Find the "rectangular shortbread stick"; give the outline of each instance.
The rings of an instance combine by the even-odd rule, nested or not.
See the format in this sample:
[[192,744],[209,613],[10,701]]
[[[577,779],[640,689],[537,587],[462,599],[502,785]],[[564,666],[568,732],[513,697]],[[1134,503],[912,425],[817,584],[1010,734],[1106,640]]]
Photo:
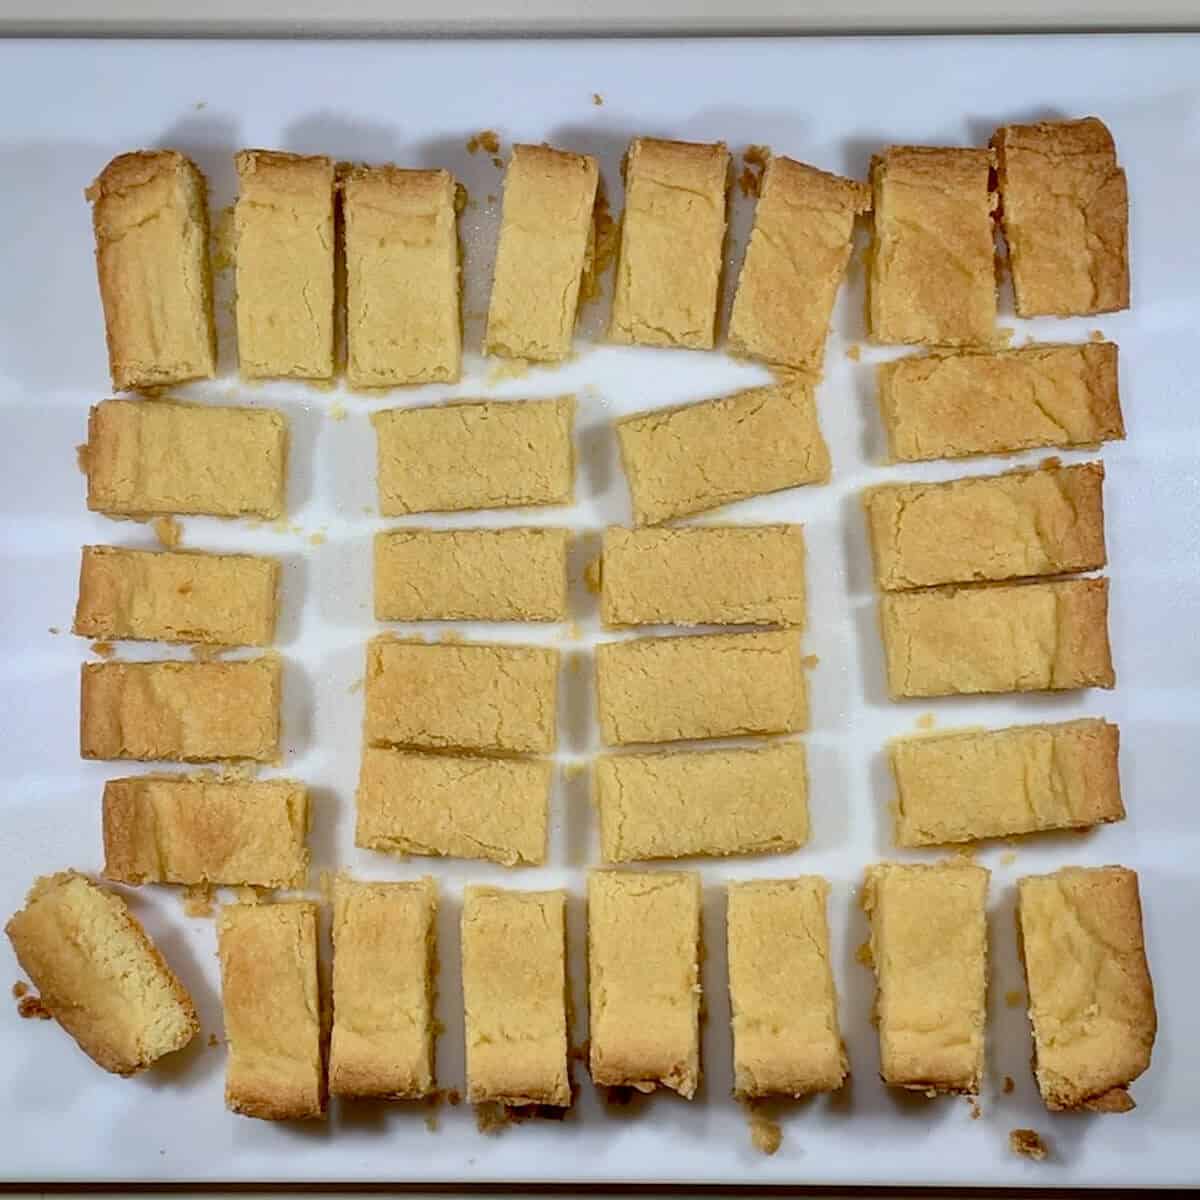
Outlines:
[[799,637],[790,631],[638,639],[598,644],[595,648],[598,712],[602,738],[606,745],[783,733],[804,730],[808,719],[806,685]]
[[217,355],[208,242],[209,232],[207,189],[203,175],[191,160],[173,149],[123,154],[113,159],[85,192],[92,205],[97,271],[104,314],[111,379],[116,390],[152,389],[215,375]]
[[492,861],[506,866],[539,865],[545,861],[552,765],[544,760],[503,759],[416,753],[380,748],[365,748],[357,794],[356,846],[403,855],[438,856]]
[[1088,446],[1125,437],[1118,387],[1118,348],[1110,342],[1073,345],[1042,345],[992,353],[933,354],[901,358],[878,366],[878,399],[893,461],[916,461],[1008,452],[1034,448]]
[[460,274],[455,179],[445,170],[402,170],[392,166],[352,169],[341,181],[347,284],[347,376],[351,386],[363,388],[457,381],[461,370]]
[[874,553],[876,581],[882,590],[902,590],[942,584],[1001,580],[1083,572],[1102,568],[1106,562],[1103,499],[1104,466],[1101,461],[1074,466],[1027,470],[934,483],[884,485],[867,490],[863,497]]
[[793,879],[766,879],[728,884],[727,935],[735,1094],[745,1097],[776,1095],[797,1097],[841,1088],[849,1070],[839,1028],[837,996],[831,969],[829,937],[826,913],[829,884],[818,876],[805,876]]
[[145,640],[232,645],[265,646],[273,641],[276,619],[279,560],[251,555],[225,555],[194,552],[152,552],[108,546],[85,546],[82,550],[78,598],[73,629],[79,636],[109,640]]
[[241,1115],[273,1120],[325,1118],[326,1088],[318,977],[317,929],[318,905],[305,901],[266,904],[235,904],[222,907],[217,926],[225,1032],[228,1049],[225,1095],[227,1107]]
[[615,281],[610,336],[614,342],[699,349],[713,349],[726,225],[726,200],[730,158],[724,143],[700,144],[635,137],[630,145],[624,166],[626,201]]
[[467,1100],[472,1103],[497,1102],[512,1106],[537,1105],[568,1107],[571,1103],[568,1052],[565,899],[564,891],[520,892],[471,884],[465,889],[462,919],[462,963],[465,1018]]
[[771,524],[629,529],[613,525],[604,531],[601,571],[601,615],[605,626],[674,625],[779,625],[803,629],[806,620],[805,543],[801,525]]
[[593,211],[599,176],[596,158],[536,145],[515,144],[505,176],[502,216],[483,353],[539,361],[560,361],[570,353],[582,278],[592,252]]
[[708,510],[754,496],[808,484],[827,482],[830,476],[830,456],[819,427],[812,382],[797,374],[777,384],[683,406],[632,415],[617,422],[616,428],[636,525],[648,525]]
[[989,731],[963,730],[891,741],[888,752],[895,781],[895,837],[897,846],[941,845],[1060,829],[1082,829],[1125,818],[1118,771],[1119,727],[1099,719],[1085,719],[1058,724],[1021,726]]
[[595,792],[600,822],[602,860],[609,863],[684,857],[788,852],[806,844],[809,832],[806,759],[803,744],[784,741],[762,749],[606,755],[595,760]]
[[109,662],[84,664],[81,676],[81,757],[91,759],[121,759],[199,762],[220,759],[246,759],[271,763],[279,757],[281,669],[278,657],[265,656],[247,661],[201,661]]
[[877,864],[867,869],[861,903],[870,920],[870,951],[877,979],[876,1011],[883,1081],[891,1086],[927,1092],[978,1094],[984,1065],[987,975],[986,897],[990,872],[972,864],[949,863],[936,865]]
[[287,780],[231,782],[170,776],[143,775],[106,781],[103,798],[104,877],[127,884],[159,883],[294,888],[304,888],[308,869],[309,797],[303,785]]
[[387,410],[371,415],[377,438],[377,480],[380,515],[570,504],[574,489],[574,457],[572,435],[576,400],[568,396],[553,399],[498,402],[474,401]]
[[252,516],[275,520],[284,512],[288,429],[283,415],[270,410],[158,401],[113,400],[103,401],[90,410],[86,451],[89,509],[111,515],[196,514],[227,517]]
[[562,621],[568,617],[567,556],[570,534],[568,529],[533,527],[440,530],[412,527],[375,535],[375,617],[381,621],[452,620],[520,621]]
[[368,744],[497,753],[550,753],[555,749],[559,651],[552,647],[499,644],[407,641],[384,635],[368,643],[365,683],[365,736]]
[[597,1086],[629,1087],[647,1093],[662,1085],[691,1100],[700,1082],[700,1018],[701,890],[699,875],[689,872],[636,873],[592,870],[588,880],[588,955],[591,1077]]
[[339,877],[334,884],[333,937],[333,1018],[329,1066],[330,1093],[346,1097],[384,1099],[418,1099],[431,1093],[435,1083],[435,1022],[433,1006],[435,992],[437,889],[431,877],[403,883],[362,883]]
[[1115,682],[1108,632],[1108,579],[1081,579],[1010,585],[1005,584],[886,594],[880,598],[889,692],[893,698],[1074,689],[1088,687],[1112,688]]
[[334,372],[334,165],[330,158],[251,149],[238,152],[235,157],[240,192],[235,210],[236,252],[236,311],[239,365],[243,377],[330,380]]

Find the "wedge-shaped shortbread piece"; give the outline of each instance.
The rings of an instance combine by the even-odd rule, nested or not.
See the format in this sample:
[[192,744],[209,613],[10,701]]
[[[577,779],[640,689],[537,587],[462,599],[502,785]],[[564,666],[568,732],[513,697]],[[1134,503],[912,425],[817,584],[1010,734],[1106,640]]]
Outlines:
[[877,979],[876,1009],[883,1081],[891,1086],[927,1092],[978,1093],[984,1066],[987,976],[986,897],[990,872],[972,864],[949,863],[938,865],[877,864],[867,869],[861,903],[870,920],[870,953]]
[[811,380],[795,374],[774,385],[688,405],[632,415],[617,422],[616,427],[636,525],[656,524],[751,497],[802,485],[827,482],[830,476],[830,456],[820,430]]
[[461,368],[460,282],[455,179],[445,170],[406,170],[384,166],[351,170],[341,181],[347,285],[346,303],[347,377],[353,387],[382,387],[458,380]]
[[1012,270],[1016,312],[1019,316],[1096,314],[1129,307],[1128,200],[1125,172],[1118,165],[1112,135],[1098,118],[1001,127],[991,139],[997,158],[1003,228]]
[[729,155],[724,143],[701,144],[636,137],[631,143],[624,163],[626,197],[609,335],[615,342],[699,349],[713,349],[726,221]]
[[163,1056],[186,1046],[200,1029],[192,999],[119,896],[95,886],[83,875],[70,871],[36,879],[23,908],[7,922],[6,931],[18,961],[37,989],[43,1006],[101,1068],[121,1076],[141,1071]]
[[1121,866],[1092,868],[1066,867],[1050,875],[1026,877],[1018,881],[1017,923],[1029,994],[1029,1010],[1034,1036],[1034,1071],[1047,1108],[1122,1113],[1135,1107],[1127,1086],[1148,1068],[1158,1025],[1154,996],[1145,950],[1137,873]]
[[598,1086],[631,1087],[644,1093],[663,1085],[691,1100],[700,1082],[700,1030],[701,885],[699,875],[689,872],[636,873],[592,870],[588,880],[588,968],[589,974],[590,1074]]
[[103,798],[104,877],[127,884],[160,883],[291,888],[305,886],[308,868],[309,797],[303,785],[287,780],[235,782],[168,776],[144,775],[106,781]]
[[225,1094],[227,1107],[241,1115],[273,1120],[315,1119],[325,1117],[326,1083],[318,976],[318,904],[302,901],[268,904],[234,904],[222,908],[217,923],[223,1010],[228,1054]]
[[366,748],[357,791],[356,846],[403,855],[442,856],[493,861],[506,866],[539,865],[545,861],[552,765],[544,760],[497,759],[416,753],[380,748]]
[[870,191],[867,186],[782,157],[772,157],[764,172],[751,233],[732,308],[729,332],[730,347],[739,353],[798,368],[820,370],[832,311],[850,254],[855,216],[871,209]]
[[592,252],[594,206],[599,176],[596,159],[543,146],[515,144],[505,176],[502,217],[483,353],[541,361],[559,361],[570,353],[582,278]]
[[386,517],[411,513],[569,504],[573,500],[574,480],[573,425],[576,401],[570,396],[553,399],[498,402],[470,401],[424,407],[391,409],[371,415],[377,438],[377,478],[380,513]]
[[728,884],[727,931],[735,1094],[746,1097],[781,1095],[796,1097],[841,1088],[849,1068],[839,1028],[837,997],[831,967],[826,909],[829,884],[818,876],[805,876],[793,879],[767,879]]
[[415,1099],[429,1095],[435,1085],[435,1021],[433,1009],[436,982],[436,932],[437,888],[431,877],[405,883],[362,883],[339,877],[334,885],[333,938],[333,1018],[329,1066],[329,1088],[333,1095],[358,1098]]
[[206,183],[196,164],[175,150],[126,153],[112,160],[85,193],[92,203],[98,277],[105,319],[109,363],[113,386],[119,390],[151,389],[215,375],[217,354],[208,245],[209,227]]
[[535,1105],[566,1107],[571,1104],[568,1047],[565,904],[564,891],[518,892],[471,884],[465,889],[462,918],[462,961],[465,1020],[467,1098],[470,1103],[497,1102],[512,1106]]

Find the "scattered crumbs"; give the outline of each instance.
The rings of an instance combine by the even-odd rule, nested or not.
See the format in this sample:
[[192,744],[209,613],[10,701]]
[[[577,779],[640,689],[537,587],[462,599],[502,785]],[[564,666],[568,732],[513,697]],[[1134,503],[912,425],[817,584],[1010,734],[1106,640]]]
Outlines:
[[323,901],[327,903],[331,901],[333,892],[333,874],[327,870],[320,870],[318,877],[318,883],[319,891]]
[[1020,1007],[1024,1001],[1024,992],[1020,990],[1010,990],[1005,993],[1005,1002],[1007,1007],[1012,1008]]
[[1017,855],[1015,851],[1010,850],[1004,852],[1000,858],[1001,865],[1007,866],[1011,865],[1016,861]]
[[777,1121],[768,1116],[766,1112],[752,1101],[743,1101],[743,1107],[747,1117],[751,1141],[756,1150],[765,1155],[772,1156],[778,1151],[782,1143],[782,1129]]
[[24,1019],[50,1020],[52,1016],[50,1010],[44,1006],[39,996],[28,994],[20,998],[17,1006],[19,1016]]
[[1048,1154],[1048,1146],[1040,1134],[1031,1129],[1013,1129],[1009,1135],[1009,1148],[1015,1154],[1038,1161],[1044,1160]]
[[272,889],[252,886],[240,886],[233,889],[239,903],[250,905],[258,905],[267,897]]
[[457,214],[461,215],[466,209],[470,201],[469,190],[460,182],[456,182],[454,206]]
[[272,532],[279,534],[298,534],[303,533],[303,527],[297,524],[290,524],[286,519],[282,519],[273,523],[270,527]]
[[235,206],[231,204],[218,212],[212,226],[211,239],[211,263],[213,271],[220,272],[231,269],[235,263],[235,227],[234,218]]
[[491,386],[509,379],[517,379],[522,378],[528,374],[532,365],[529,360],[522,358],[514,358],[495,365],[489,370],[486,381],[489,386]]
[[936,716],[932,712],[919,715],[916,721],[916,728],[924,730],[929,730],[934,728],[936,724]]
[[874,962],[873,955],[869,941],[860,944],[855,951],[855,957],[858,962],[864,966],[869,967],[874,967]]
[[1093,342],[1105,342],[1105,337],[1104,332],[1098,329],[1092,329],[1089,334],[1089,340]]
[[503,169],[503,160],[499,157],[494,156],[491,161],[494,167],[498,170]]
[[600,297],[600,279],[616,258],[619,242],[619,225],[611,213],[602,178],[598,184],[593,214],[591,253],[585,263],[580,290],[580,304],[587,303]]
[[584,569],[583,576],[585,586],[590,593],[599,594],[601,590],[602,570],[602,559],[598,557],[589,562]]
[[967,843],[953,845],[952,850],[955,856],[962,859],[973,860],[978,854],[979,846]]
[[737,180],[738,186],[743,196],[757,196],[760,181],[758,175],[747,166],[743,166]]
[[802,657],[801,662],[802,666],[807,670],[811,670],[818,666],[820,661],[818,656],[814,654],[809,654]]
[[91,644],[90,648],[92,652],[105,659],[110,659],[114,657],[116,653],[116,649],[111,642],[105,641],[96,641]]
[[347,411],[344,405],[340,402],[335,402],[330,408],[328,414],[331,419],[339,422],[344,421],[347,417]]
[[60,628],[55,626],[49,626],[48,629],[48,633],[52,635],[59,635],[61,632]]
[[353,695],[361,691],[364,685],[364,679],[360,676],[351,683],[347,689],[347,693]]
[[436,1133],[439,1128],[438,1114],[433,1111],[425,1113],[424,1120],[424,1124],[427,1131],[431,1133]]
[[477,1105],[475,1111],[477,1128],[480,1133],[486,1135],[496,1135],[503,1131],[511,1122],[511,1117],[509,1111],[503,1104],[488,1102]]
[[212,886],[208,884],[200,884],[186,886],[182,892],[184,913],[189,917],[196,918],[210,917],[213,912],[214,895]]
[[977,1097],[971,1096],[967,1097],[971,1120],[979,1120],[982,1115],[982,1110],[979,1104]]
[[1012,1077],[1006,1074],[1003,1078],[1002,1090],[1004,1094],[1011,1094],[1015,1088],[1015,1083]]
[[88,443],[82,443],[75,446],[76,463],[78,469],[83,475],[88,475]]
[[592,92],[592,104],[598,107],[604,105],[604,98],[599,92]]
[[500,150],[501,140],[497,132],[489,129],[481,131],[474,135],[467,141],[466,146],[469,153],[474,154],[482,149],[493,156]]
[[1009,327],[1000,327],[996,330],[995,343],[1000,346],[1009,346],[1012,342],[1016,334],[1016,329]]
[[445,1093],[445,1098],[448,1104],[452,1107],[456,1107],[461,1103],[462,1099],[461,1093],[456,1089],[448,1089]]
[[1047,471],[1052,471],[1060,469],[1063,465],[1061,458],[1057,456],[1048,456],[1039,463],[1039,469]]
[[861,359],[861,346],[857,343],[853,343],[845,350],[845,357],[854,362],[859,362]]
[[173,516],[161,516],[154,519],[152,526],[155,535],[161,545],[167,549],[175,549],[182,543],[182,527]]
[[310,545],[317,546],[324,545],[327,539],[325,531],[321,530],[313,533],[307,538]]
[[248,782],[254,780],[257,776],[259,768],[258,763],[246,762],[228,762],[220,764],[214,771],[205,774],[222,782]]
[[766,168],[771,156],[771,150],[770,146],[752,144],[746,148],[742,155],[743,162],[762,169]]
[[590,1052],[590,1039],[584,1039],[580,1044],[568,1047],[568,1058],[572,1061],[585,1062],[588,1060]]
[[219,1041],[215,1033],[210,1033],[207,1040],[207,1045],[211,1048],[215,1048],[219,1046]]
[[191,655],[194,660],[204,662],[216,661],[231,648],[227,646],[202,643],[195,643],[190,648]]
[[12,985],[12,994],[15,999],[20,999],[29,992],[29,985],[23,981],[19,980]]

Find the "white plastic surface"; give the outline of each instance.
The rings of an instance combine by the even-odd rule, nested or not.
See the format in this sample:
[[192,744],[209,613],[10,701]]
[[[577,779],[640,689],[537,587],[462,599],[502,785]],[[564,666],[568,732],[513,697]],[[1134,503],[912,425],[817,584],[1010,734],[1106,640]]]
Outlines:
[[[763,144],[821,166],[863,176],[870,153],[890,141],[979,145],[1000,121],[1097,113],[1113,128],[1132,193],[1133,311],[1104,318],[1012,324],[1017,337],[1084,339],[1096,328],[1120,343],[1127,443],[1105,447],[1116,691],[900,704],[887,702],[858,489],[886,479],[929,479],[1004,469],[1018,459],[884,468],[869,349],[854,363],[845,350],[862,340],[862,266],[841,294],[819,405],[835,481],[745,503],[713,519],[804,521],[808,532],[810,593],[812,844],[796,855],[697,864],[706,884],[704,1088],[692,1104],[664,1095],[624,1108],[607,1108],[577,1064],[578,1104],[563,1123],[530,1122],[484,1137],[466,1108],[441,1107],[433,1133],[424,1108],[335,1106],[325,1126],[274,1126],[229,1115],[222,1106],[223,1049],[206,1044],[221,1029],[213,921],[186,917],[178,891],[144,887],[129,899],[197,999],[204,1031],[189,1050],[133,1081],[104,1076],[54,1024],[18,1020],[13,1000],[0,1005],[0,1175],[10,1180],[491,1181],[1113,1185],[1194,1183],[1200,1175],[1196,953],[1200,680],[1200,479],[1195,372],[1200,253],[1189,205],[1200,176],[1200,42],[1188,38],[960,40],[440,43],[10,43],[0,46],[0,170],[4,231],[0,324],[0,542],[5,619],[0,626],[0,914],[16,909],[34,875],[69,866],[97,870],[102,781],[140,768],[77,760],[77,674],[89,646],[69,634],[81,543],[155,544],[149,527],[88,515],[74,447],[84,440],[87,407],[109,393],[84,187],[115,152],[151,144],[184,148],[210,175],[214,212],[233,199],[232,151],[247,144],[452,169],[471,191],[465,216],[468,342],[479,345],[501,172],[464,144],[480,128],[599,154],[614,209],[620,208],[619,157],[633,133]],[[575,560],[574,627],[465,627],[466,634],[563,645],[562,762],[583,764],[595,750],[588,647],[597,632],[596,601],[578,581],[601,526],[630,516],[610,423],[618,413],[716,395],[766,379],[764,370],[712,354],[605,348],[582,341],[567,367],[501,380],[473,353],[462,385],[377,397],[237,381],[226,302],[222,304],[222,378],[179,395],[283,408],[293,429],[288,530],[184,518],[186,547],[274,552],[286,561],[280,640],[285,672],[286,774],[308,781],[315,801],[314,868],[388,879],[433,872],[442,887],[439,1074],[442,1087],[463,1088],[457,921],[465,881],[570,888],[577,1043],[586,1036],[581,891],[597,842],[584,771],[555,786],[549,866],[520,872],[454,861],[396,861],[352,847],[364,642],[372,634],[370,540],[376,529],[371,410],[455,396],[580,395],[578,502],[571,510],[458,516],[446,524],[569,523],[584,533]],[[987,847],[977,857],[994,870],[988,1075],[977,1120],[965,1100],[898,1097],[878,1083],[870,973],[854,957],[866,931],[855,901],[862,868],[892,851],[883,743],[932,713],[938,728],[1103,715],[1120,722],[1127,822],[1089,834]],[[1162,1029],[1150,1071],[1132,1089],[1139,1108],[1123,1117],[1047,1115],[1035,1094],[1025,1013],[1005,996],[1021,987],[1012,916],[1014,879],[1063,864],[1114,862],[1139,869]],[[721,883],[731,878],[817,872],[830,877],[835,969],[854,1080],[841,1096],[781,1107],[784,1146],[772,1159],[755,1152],[731,1089]],[[1051,1141],[1052,1158],[1038,1165],[1009,1153],[1008,1130],[1035,1127]],[[735,191],[732,263],[737,263],[752,204]],[[584,315],[589,337],[607,320],[607,300]],[[19,973],[6,944],[0,963],[4,992]],[[163,656],[164,649],[124,645],[122,657]]]

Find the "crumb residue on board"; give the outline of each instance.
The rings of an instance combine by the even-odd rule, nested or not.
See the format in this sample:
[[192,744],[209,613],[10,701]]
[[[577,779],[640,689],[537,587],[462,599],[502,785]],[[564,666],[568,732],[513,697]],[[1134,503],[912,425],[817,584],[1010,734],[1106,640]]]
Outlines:
[[1013,1129],[1009,1135],[1009,1148],[1015,1154],[1038,1161],[1044,1160],[1047,1156],[1049,1151],[1046,1142],[1037,1131],[1030,1129]]
[[964,859],[972,860],[978,855],[979,847],[971,844],[958,844],[952,847],[952,853],[959,858]]
[[167,549],[175,549],[182,543],[182,526],[173,516],[161,516],[154,519],[152,526],[155,535],[160,544]]
[[205,643],[195,643],[190,648],[191,655],[194,660],[204,662],[217,661],[232,647]]
[[818,656],[814,654],[808,654],[802,657],[801,663],[805,670],[814,670],[819,664],[820,660]]
[[211,228],[211,265],[214,272],[220,272],[233,268],[235,261],[235,228],[234,219],[235,205],[229,205],[219,211]]
[[1003,347],[1009,346],[1013,341],[1016,334],[1016,329],[1009,327],[999,327],[996,331],[994,340],[997,345]]
[[857,962],[864,966],[873,968],[874,964],[873,954],[869,940],[860,944],[855,951],[855,957]]
[[594,205],[590,253],[584,267],[580,292],[580,304],[590,303],[601,295],[600,280],[615,260],[619,245],[620,231],[618,222],[612,215],[603,181],[599,180]]
[[845,350],[845,357],[854,362],[859,362],[861,359],[861,346],[857,343],[853,343]]
[[52,1013],[42,1002],[39,996],[32,994],[26,994],[19,999],[17,1009],[19,1016],[24,1019],[33,1019],[48,1020],[52,1018]]
[[219,1046],[219,1041],[215,1033],[210,1033],[207,1040],[207,1045],[211,1048],[215,1048]]
[[11,989],[13,997],[19,1000],[29,992],[29,985],[23,981],[19,980],[13,984]]
[[1092,329],[1089,334],[1089,340],[1093,342],[1105,342],[1105,337],[1104,332],[1098,329]]
[[765,1155],[772,1156],[779,1150],[783,1139],[782,1130],[778,1121],[774,1119],[755,1101],[747,1100],[742,1103],[746,1115],[751,1141],[756,1150]]
[[1002,1090],[1004,1094],[1011,1094],[1015,1088],[1015,1083],[1012,1077],[1006,1074],[1003,1078],[1003,1083]]
[[982,1110],[977,1097],[973,1096],[968,1096],[967,1098],[971,1120],[979,1120],[982,1115]]
[[189,917],[198,918],[210,917],[213,913],[214,895],[213,887],[207,884],[185,886],[182,893],[184,913]]
[[236,887],[234,891],[239,903],[250,905],[257,905],[267,900],[273,889],[246,885]]
[[475,154],[481,149],[492,155],[497,154],[502,143],[499,135],[495,130],[487,129],[478,132],[467,141],[466,148],[470,154]]
[[452,1107],[456,1107],[461,1104],[462,1099],[461,1094],[458,1090],[453,1088],[445,1091],[445,1101]]
[[1013,864],[1016,860],[1017,856],[1015,851],[1004,851],[1000,858],[1001,865],[1007,866]]
[[482,1135],[497,1135],[512,1123],[511,1113],[503,1104],[487,1102],[476,1105],[475,1112],[477,1129]]
[[742,169],[737,180],[739,188],[745,197],[758,196],[760,192],[762,177],[771,155],[770,147],[761,145],[750,145],[742,153]]
[[89,470],[88,461],[88,453],[89,447],[87,443],[82,443],[75,446],[76,462],[78,470],[86,476]]
[[1005,1003],[1007,1007],[1012,1008],[1020,1007],[1024,1001],[1024,992],[1020,990],[1010,990],[1005,993]]
[[331,419],[338,422],[346,420],[348,414],[344,405],[340,402],[336,402],[330,406],[328,414]]
[[[456,182],[455,191],[454,207],[456,214],[461,215],[467,208],[470,201],[469,190],[460,182]],[[381,392],[386,389],[375,389]]]
[[430,1111],[425,1114],[424,1119],[424,1124],[427,1131],[431,1133],[436,1133],[439,1128],[439,1123],[438,1114],[434,1111]]
[[592,92],[592,104],[598,107],[604,105],[604,100],[603,95],[597,92]]
[[116,649],[112,643],[107,641],[97,641],[90,644],[90,648],[92,652],[105,659],[112,659],[116,654]]
[[324,530],[320,530],[308,536],[308,543],[314,546],[319,546],[325,544],[327,536]]
[[920,714],[916,720],[916,728],[923,730],[929,730],[934,728],[936,724],[936,715],[931,713]]

